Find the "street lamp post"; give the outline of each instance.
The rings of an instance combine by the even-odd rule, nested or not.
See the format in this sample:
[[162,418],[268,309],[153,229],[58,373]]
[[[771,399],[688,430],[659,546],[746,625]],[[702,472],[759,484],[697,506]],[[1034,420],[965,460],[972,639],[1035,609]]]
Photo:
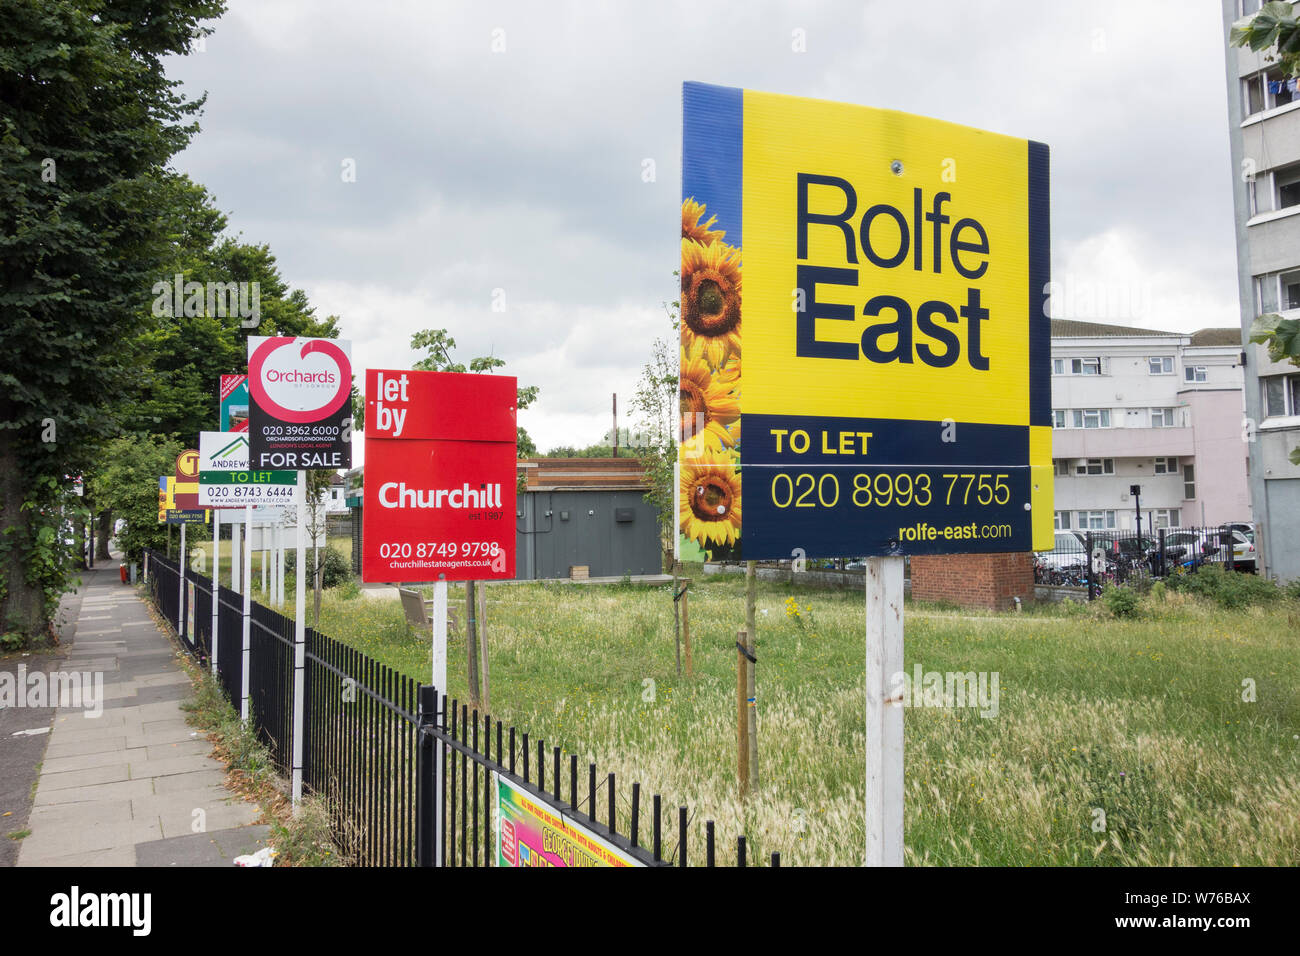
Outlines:
[[1141,516],[1140,499],[1141,487],[1137,484],[1130,485],[1130,494],[1134,496],[1135,504],[1136,528],[1138,537],[1140,543],[1141,533]]

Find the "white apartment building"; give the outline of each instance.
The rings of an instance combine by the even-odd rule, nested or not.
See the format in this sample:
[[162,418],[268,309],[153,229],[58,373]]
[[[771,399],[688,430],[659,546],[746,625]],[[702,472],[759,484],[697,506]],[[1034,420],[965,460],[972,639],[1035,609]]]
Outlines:
[[330,478],[330,487],[322,494],[322,499],[326,512],[332,514],[345,513],[349,510],[346,501],[346,485],[344,477],[336,473]]
[[[1265,53],[1227,46],[1228,31],[1233,20],[1259,11],[1260,0],[1222,0],[1223,20],[1241,324],[1243,336],[1258,315],[1277,312],[1291,319],[1300,316],[1300,84],[1287,80]],[[1300,467],[1290,462],[1290,454],[1300,446],[1300,370],[1288,362],[1271,363],[1265,347],[1250,345],[1245,378],[1246,416],[1251,424],[1250,483],[1263,573],[1282,580],[1300,578]]]
[[[1251,520],[1247,472],[1248,443],[1243,438],[1243,376],[1239,328],[1207,329],[1186,335],[1084,321],[1052,319],[1052,375],[1055,520],[1057,529],[1102,530],[1136,530],[1136,505],[1140,502],[1143,531],[1180,526],[1199,526]],[[1141,486],[1138,503],[1129,492],[1133,485]]]

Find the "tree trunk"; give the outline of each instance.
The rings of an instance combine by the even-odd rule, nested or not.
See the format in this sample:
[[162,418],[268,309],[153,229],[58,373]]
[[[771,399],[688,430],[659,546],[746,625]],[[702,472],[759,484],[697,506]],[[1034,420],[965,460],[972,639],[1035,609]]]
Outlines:
[[110,510],[106,509],[100,513],[96,545],[96,560],[110,561],[109,541],[113,533],[113,517]]
[[77,568],[84,570],[88,569],[87,558],[88,554],[87,547],[88,539],[86,522],[80,515],[72,520],[74,545],[76,552],[75,564]]
[[19,471],[14,463],[13,450],[6,431],[0,430],[0,527],[7,535],[12,534],[9,547],[0,552],[0,582],[4,594],[0,601],[0,633],[22,633],[29,640],[40,638],[48,633],[48,623],[44,618],[43,592],[37,587],[32,587],[27,580],[27,570],[22,557],[24,549],[18,545],[31,537],[31,529],[21,508],[25,491]]

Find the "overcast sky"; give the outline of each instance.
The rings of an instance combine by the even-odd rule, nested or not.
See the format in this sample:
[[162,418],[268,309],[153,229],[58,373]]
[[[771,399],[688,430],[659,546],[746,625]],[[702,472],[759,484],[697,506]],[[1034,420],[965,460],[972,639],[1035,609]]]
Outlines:
[[[681,82],[692,80],[897,109],[1044,142],[1051,148],[1053,277],[1071,291],[1109,294],[1112,307],[1079,311],[1086,297],[1066,295],[1069,316],[1179,331],[1238,324],[1222,27],[1217,2],[831,2],[537,3],[293,0],[232,0],[204,49],[167,65],[191,95],[209,93],[200,133],[175,165],[209,188],[244,241],[269,244],[288,283],[305,290],[320,315],[338,314],[357,367],[410,367],[412,331],[446,326],[458,343],[458,359],[494,353],[522,383],[542,386],[540,400],[520,417],[540,447],[597,443],[608,427],[611,392],[627,407],[653,340],[669,331],[662,303],[674,299],[679,247]],[[355,160],[356,182],[342,181],[343,160]],[[642,181],[645,159],[655,163],[655,182]],[[493,311],[494,290],[503,292],[505,311]]]

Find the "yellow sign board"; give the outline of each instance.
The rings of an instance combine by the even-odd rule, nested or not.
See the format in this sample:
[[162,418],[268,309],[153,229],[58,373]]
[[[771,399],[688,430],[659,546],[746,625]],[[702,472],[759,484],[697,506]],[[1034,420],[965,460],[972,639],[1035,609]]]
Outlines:
[[1042,144],[887,110],[690,83],[684,87],[679,523],[684,556],[787,558],[1027,550],[1050,546],[1053,537],[1050,396],[1048,153]]
[[175,508],[175,479],[171,476],[159,476],[158,510],[158,523],[166,523],[167,512]]

